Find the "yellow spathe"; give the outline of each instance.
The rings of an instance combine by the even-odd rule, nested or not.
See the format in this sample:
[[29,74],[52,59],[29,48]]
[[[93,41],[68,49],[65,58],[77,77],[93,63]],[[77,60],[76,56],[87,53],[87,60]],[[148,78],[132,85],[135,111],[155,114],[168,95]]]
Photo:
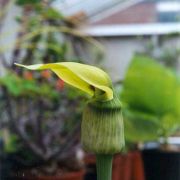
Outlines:
[[41,64],[31,65],[25,65],[14,63],[18,66],[24,67],[31,70],[40,70],[49,69],[51,70],[59,77],[64,81],[69,84],[85,92],[91,96],[94,96],[96,100],[104,101],[108,101],[112,99],[113,99],[113,95],[112,84],[110,79],[108,75],[102,70],[96,67],[79,63],[71,62],[62,62],[58,63]]

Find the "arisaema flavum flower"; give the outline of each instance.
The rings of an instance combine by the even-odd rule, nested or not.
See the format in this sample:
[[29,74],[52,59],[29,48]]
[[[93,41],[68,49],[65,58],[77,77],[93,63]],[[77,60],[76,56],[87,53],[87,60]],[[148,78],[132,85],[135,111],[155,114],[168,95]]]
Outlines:
[[41,70],[50,69],[59,77],[65,82],[71,85],[76,88],[81,90],[85,92],[91,96],[91,99],[87,103],[84,109],[82,122],[81,129],[81,138],[82,144],[85,150],[89,152],[95,153],[97,158],[97,166],[98,180],[111,180],[112,160],[113,154],[120,152],[124,144],[123,119],[122,120],[121,104],[113,89],[111,80],[107,74],[102,70],[96,67],[88,65],[72,62],[60,62],[62,63],[41,64],[25,66],[26,65],[15,64],[31,70]]

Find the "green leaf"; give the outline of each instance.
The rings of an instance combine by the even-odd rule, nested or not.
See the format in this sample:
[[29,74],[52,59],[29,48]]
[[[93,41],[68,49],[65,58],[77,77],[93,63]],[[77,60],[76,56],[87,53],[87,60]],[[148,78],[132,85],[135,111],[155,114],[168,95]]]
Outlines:
[[124,120],[125,138],[128,141],[136,143],[139,142],[143,142],[151,140],[157,140],[158,136],[158,132],[159,128],[158,119],[157,117],[150,114],[148,114],[141,112],[130,110],[127,109],[123,111]]
[[180,123],[180,84],[176,75],[172,71],[156,62],[154,59],[144,56],[140,55],[136,55],[133,59],[130,65],[125,78],[122,91],[121,93],[122,101],[128,113],[125,113],[125,132],[127,139],[138,141],[138,140],[142,141],[153,140],[161,135],[162,136],[166,136],[170,135],[175,132],[178,128]]
[[131,108],[145,112],[149,113],[153,113],[160,116],[167,112],[174,112],[176,108],[176,104],[178,99],[176,95],[177,93],[177,86],[178,88],[177,79],[174,73],[164,67],[156,62],[152,59],[148,57],[137,55],[139,56],[135,56],[129,68],[124,81],[124,86],[122,94],[122,100],[128,104]]

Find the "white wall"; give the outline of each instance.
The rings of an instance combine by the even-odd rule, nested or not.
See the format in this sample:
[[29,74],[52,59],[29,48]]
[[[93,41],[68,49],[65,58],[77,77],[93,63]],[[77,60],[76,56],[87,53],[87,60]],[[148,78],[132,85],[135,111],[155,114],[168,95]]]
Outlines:
[[18,7],[14,5],[12,5],[8,12],[8,13],[4,20],[0,38],[0,42],[1,48],[3,48],[7,50],[8,47],[8,50],[13,48],[14,46],[15,41],[18,29],[18,27],[19,27],[17,22],[16,22],[15,18],[20,15],[21,12],[19,7]]
[[[133,56],[136,52],[144,52],[148,44],[148,43],[152,43],[155,45],[159,42],[153,41],[156,39],[152,36],[141,37],[135,37],[131,36],[133,37],[112,37],[96,38],[103,44],[105,51],[106,55],[105,53],[104,65],[114,82],[121,80],[123,80],[127,69],[130,62]],[[163,43],[160,48],[162,47],[175,48],[179,48],[180,50],[180,36],[176,36],[176,37],[167,38],[167,39],[163,41]],[[179,71],[180,69],[180,64],[179,66]]]
[[118,81],[123,79],[124,77],[129,64],[132,58],[134,53],[138,51],[139,52],[143,51],[144,49],[145,44],[147,40],[145,39],[136,38],[132,37],[114,37],[110,38],[102,38],[98,40],[103,44],[103,45],[105,49],[105,57],[104,61],[105,67],[113,80],[114,81]]
[[[13,4],[8,8],[10,8],[4,19],[2,28],[0,34],[0,53],[1,53],[5,54],[6,60],[9,62],[11,62],[12,58],[12,51],[15,45],[16,38],[18,30],[19,27],[17,22],[16,22],[15,18],[20,15],[21,11],[21,9]],[[1,68],[0,74],[2,74],[3,69]],[[2,67],[1,63],[3,62],[1,60],[0,62],[0,67]]]

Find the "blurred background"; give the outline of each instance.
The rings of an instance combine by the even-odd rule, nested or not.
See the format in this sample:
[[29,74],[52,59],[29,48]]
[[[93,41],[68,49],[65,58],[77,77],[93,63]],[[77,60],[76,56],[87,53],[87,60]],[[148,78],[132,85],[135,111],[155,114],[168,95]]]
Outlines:
[[56,179],[63,180],[96,180],[96,161],[94,155],[83,151],[80,141],[80,135],[81,115],[85,104],[88,98],[83,92],[76,91],[67,85],[48,70],[33,72],[14,66],[14,62],[26,64],[51,63],[65,61],[72,61],[95,65],[109,73],[122,104],[124,122],[126,145],[122,152],[114,156],[112,180],[180,180],[180,0],[62,0],[0,0],[0,180],[31,179],[52,180]]

